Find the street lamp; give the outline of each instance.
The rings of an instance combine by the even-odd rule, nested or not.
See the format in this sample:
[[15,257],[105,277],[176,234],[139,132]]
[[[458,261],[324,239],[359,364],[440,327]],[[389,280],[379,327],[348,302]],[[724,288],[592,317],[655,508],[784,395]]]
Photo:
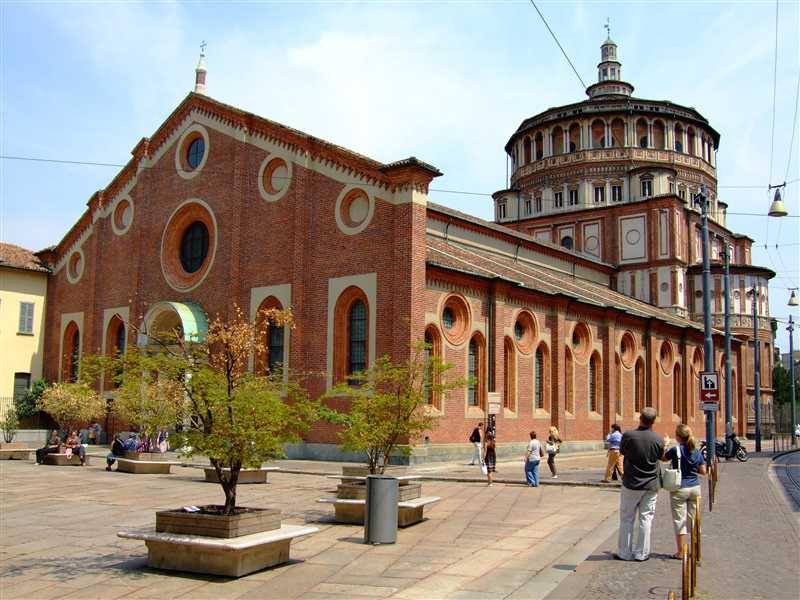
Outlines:
[[781,196],[780,188],[785,187],[786,183],[775,185],[776,186],[770,185],[769,189],[776,189],[774,196],[774,199],[769,209],[768,216],[779,217],[787,216],[788,212]]

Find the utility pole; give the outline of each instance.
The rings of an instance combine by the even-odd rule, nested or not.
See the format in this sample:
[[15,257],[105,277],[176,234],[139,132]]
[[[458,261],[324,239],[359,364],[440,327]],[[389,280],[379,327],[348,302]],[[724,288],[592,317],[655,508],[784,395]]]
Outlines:
[[[708,223],[708,207],[707,186],[702,183],[700,192],[695,199],[701,208],[702,222],[702,259],[703,307],[704,339],[704,372],[709,373],[714,372],[714,352],[712,335],[710,295],[711,291],[710,278],[710,247]],[[706,444],[711,457],[715,456],[715,411],[706,410]],[[695,398],[693,402],[699,402],[700,398]]]

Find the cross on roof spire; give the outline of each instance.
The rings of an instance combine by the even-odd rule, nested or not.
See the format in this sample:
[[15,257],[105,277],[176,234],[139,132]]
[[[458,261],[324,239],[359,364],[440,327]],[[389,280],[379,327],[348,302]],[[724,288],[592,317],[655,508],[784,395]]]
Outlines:
[[206,45],[206,42],[203,40],[200,46],[201,50],[201,55],[204,54],[204,49]]
[[604,26],[607,30],[607,37],[610,38],[610,19],[611,18],[607,17],[607,22]]

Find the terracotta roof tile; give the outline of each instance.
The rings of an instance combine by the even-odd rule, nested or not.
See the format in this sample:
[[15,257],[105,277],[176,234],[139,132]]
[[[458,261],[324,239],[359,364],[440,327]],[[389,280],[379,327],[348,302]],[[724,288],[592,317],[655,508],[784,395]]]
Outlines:
[[17,245],[5,243],[0,243],[0,266],[48,273],[51,271],[40,262],[33,252]]

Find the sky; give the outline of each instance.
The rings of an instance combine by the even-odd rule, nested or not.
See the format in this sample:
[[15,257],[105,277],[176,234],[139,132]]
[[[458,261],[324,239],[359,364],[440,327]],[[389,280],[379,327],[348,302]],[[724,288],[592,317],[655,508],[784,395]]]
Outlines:
[[[58,243],[83,213],[92,194],[108,185],[142,137],[150,137],[193,88],[201,41],[206,41],[207,95],[386,163],[414,156],[439,168],[445,174],[432,182],[429,200],[487,219],[493,219],[492,193],[508,187],[505,144],[523,120],[548,108],[586,99],[585,86],[595,82],[607,18],[622,67],[622,78],[635,86],[634,97],[669,101],[696,108],[722,136],[717,156],[719,199],[729,204],[728,228],[754,239],[753,263],[778,273],[770,284],[770,315],[779,319],[777,346],[788,353],[789,289],[800,285],[800,133],[797,122],[800,47],[798,1],[536,2],[577,72],[577,76],[530,1],[211,2],[49,2],[0,0],[0,241],[36,250]],[[766,217],[772,196],[767,186],[787,182],[782,194],[790,216],[780,219]]]

